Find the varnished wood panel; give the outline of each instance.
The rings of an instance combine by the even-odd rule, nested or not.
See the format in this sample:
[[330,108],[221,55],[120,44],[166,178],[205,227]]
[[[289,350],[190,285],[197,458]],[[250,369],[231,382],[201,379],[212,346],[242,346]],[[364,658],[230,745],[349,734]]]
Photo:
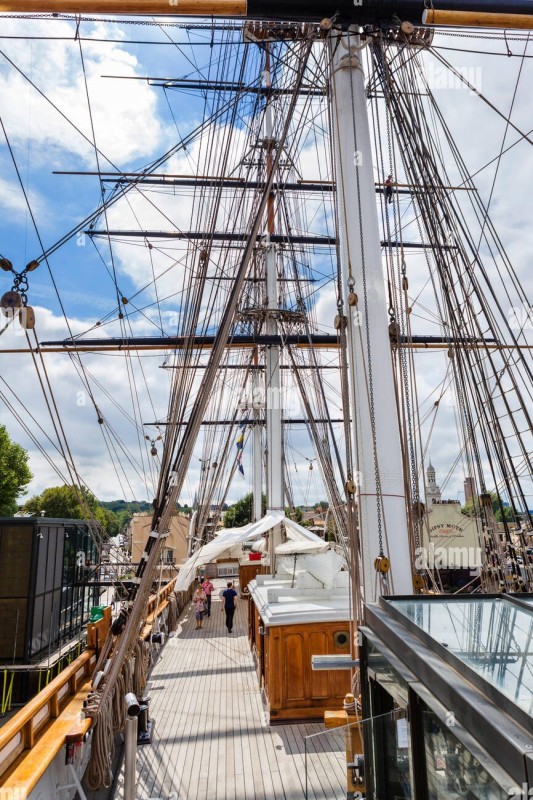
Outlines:
[[349,625],[345,622],[334,622],[270,627],[264,643],[265,651],[265,688],[269,704],[271,721],[284,720],[313,720],[322,718],[324,710],[342,706],[345,694],[350,691],[351,677],[349,671],[313,672],[311,665],[312,655],[349,653],[349,640],[343,648],[336,645],[334,638],[335,632],[347,630]]
[[[316,671],[308,670],[309,685],[309,692],[311,699],[315,701],[320,700],[329,699],[332,693],[330,677],[331,673],[324,671]],[[306,655],[309,664],[311,662],[312,655],[328,653],[328,636],[322,631],[311,631],[307,637],[307,650]],[[334,696],[337,693],[333,692]]]
[[289,705],[299,704],[306,699],[306,670],[305,666],[306,646],[306,637],[304,633],[294,632],[281,637],[282,647],[282,660],[276,673],[280,675],[283,683],[282,698],[282,703]]
[[258,574],[267,574],[270,569],[259,562],[251,562],[246,564],[241,564],[239,567],[239,584],[241,596],[245,593],[247,593],[247,587],[250,582],[255,579]]

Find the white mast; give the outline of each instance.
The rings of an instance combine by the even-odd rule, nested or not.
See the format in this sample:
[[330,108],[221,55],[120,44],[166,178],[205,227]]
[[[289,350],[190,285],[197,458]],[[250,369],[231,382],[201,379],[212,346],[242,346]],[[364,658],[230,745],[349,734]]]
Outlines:
[[[259,370],[256,368],[253,373],[252,384],[253,388],[252,401],[252,411],[254,424],[253,431],[253,463],[252,474],[253,496],[253,521],[258,521],[262,516],[262,482],[263,476],[262,441],[260,421],[261,419],[261,413],[260,408],[264,406],[259,400],[262,393],[260,382],[260,377]],[[254,366],[258,367],[257,348],[254,357]]]
[[[282,434],[280,380],[280,348],[277,344],[266,347],[266,420],[267,442],[267,505],[270,510],[283,510],[284,504],[282,454]],[[274,197],[272,193],[267,204],[266,217],[265,248],[267,309],[266,314],[266,335],[278,335],[278,297],[276,251],[275,246],[270,240],[270,235],[274,233],[275,223]],[[273,138],[272,111],[268,95],[265,110],[265,136],[263,144],[265,148],[267,179],[273,167],[273,155],[276,144]],[[282,542],[282,527],[278,526],[271,531],[269,542],[270,562],[271,571],[275,572],[275,547]],[[270,56],[267,44],[264,78],[264,86],[271,87],[270,66]]]
[[[364,602],[373,602],[382,593],[412,594],[412,572],[406,514],[406,503],[387,317],[387,311],[374,183],[363,71],[359,55],[360,40],[356,34],[344,33],[332,39],[333,61],[331,84],[335,151],[341,261],[345,298],[350,291],[358,296],[357,305],[348,307],[347,331],[350,371],[350,392],[355,468],[358,472],[357,489],[359,512]],[[386,583],[381,582],[374,561],[381,556],[391,559]]]

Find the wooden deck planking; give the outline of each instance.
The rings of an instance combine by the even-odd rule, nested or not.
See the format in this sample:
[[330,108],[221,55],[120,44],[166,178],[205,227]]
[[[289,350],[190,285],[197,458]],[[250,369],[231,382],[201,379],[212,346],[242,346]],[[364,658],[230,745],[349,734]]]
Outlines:
[[[153,668],[147,694],[151,696],[150,711],[155,721],[153,744],[139,747],[137,757],[137,800],[161,799],[168,800],[302,800],[305,796],[305,752],[304,737],[325,729],[321,724],[303,724],[266,726],[261,694],[247,636],[247,614],[245,601],[238,601],[233,634],[227,633],[218,593],[223,581],[217,581],[211,617],[205,619],[203,629],[196,631],[193,609],[188,605],[180,618],[178,630],[161,651],[161,656]],[[329,731],[324,735],[308,741],[308,800],[344,800],[346,793],[344,782],[344,739],[342,734]],[[123,798],[123,778],[121,774],[115,799]]]

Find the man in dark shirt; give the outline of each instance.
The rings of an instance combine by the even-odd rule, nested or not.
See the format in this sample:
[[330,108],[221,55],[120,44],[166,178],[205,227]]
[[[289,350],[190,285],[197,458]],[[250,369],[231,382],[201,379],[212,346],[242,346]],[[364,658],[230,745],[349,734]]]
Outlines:
[[233,621],[235,610],[235,597],[237,596],[237,592],[233,588],[233,583],[228,581],[227,588],[221,593],[224,600],[223,612],[225,610],[226,618],[226,626],[228,630],[228,633],[232,633]]
[[392,175],[389,175],[385,182],[385,196],[386,200],[389,204],[393,202],[393,182]]

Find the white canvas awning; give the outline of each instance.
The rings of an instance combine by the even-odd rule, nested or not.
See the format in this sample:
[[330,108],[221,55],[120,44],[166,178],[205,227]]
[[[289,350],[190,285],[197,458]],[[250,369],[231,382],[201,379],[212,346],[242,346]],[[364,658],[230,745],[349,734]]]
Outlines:
[[329,543],[319,539],[318,542],[303,540],[302,541],[290,540],[278,546],[275,551],[277,555],[286,555],[310,553],[318,553],[327,551],[330,547]]
[[317,547],[326,545],[323,549],[327,549],[327,545],[320,537],[286,517],[281,511],[270,511],[258,521],[239,528],[223,529],[218,533],[212,541],[202,547],[191,556],[180,569],[175,586],[176,591],[187,589],[194,579],[196,571],[199,567],[214,561],[235,545],[258,537],[280,524],[284,523],[288,539],[295,541],[312,543]]

